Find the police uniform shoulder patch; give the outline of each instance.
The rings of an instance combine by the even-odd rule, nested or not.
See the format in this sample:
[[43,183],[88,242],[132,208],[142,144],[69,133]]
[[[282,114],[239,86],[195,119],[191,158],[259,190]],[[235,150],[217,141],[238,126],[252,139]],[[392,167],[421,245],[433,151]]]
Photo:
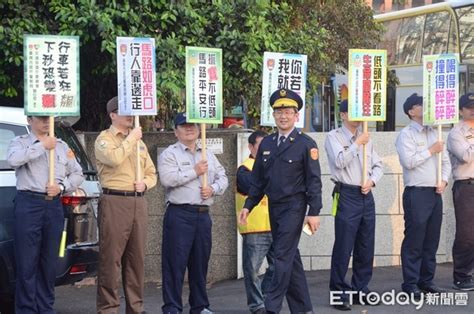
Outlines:
[[107,146],[107,141],[103,140],[100,140],[99,142],[99,146],[101,149],[105,149]]
[[311,159],[316,160],[319,158],[319,152],[317,148],[312,148],[310,151],[310,153]]

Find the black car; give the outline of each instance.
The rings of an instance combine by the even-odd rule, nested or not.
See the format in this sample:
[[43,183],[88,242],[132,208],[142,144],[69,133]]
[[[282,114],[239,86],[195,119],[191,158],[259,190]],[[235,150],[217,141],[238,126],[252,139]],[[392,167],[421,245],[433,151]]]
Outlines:
[[[72,194],[62,196],[64,215],[67,220],[67,236],[65,257],[58,259],[57,265],[51,267],[56,267],[56,285],[64,285],[73,283],[96,274],[98,259],[98,240],[97,217],[98,201],[101,189],[97,178],[97,174],[72,128],[66,120],[56,122],[55,135],[65,141],[73,151],[77,160],[83,169],[85,180],[78,190]],[[9,167],[6,161],[7,148],[12,138],[29,132],[29,128],[22,108],[0,107],[0,313],[13,313],[14,309],[15,270],[13,228],[14,222],[14,207],[13,202],[16,192],[16,179],[14,170]]]

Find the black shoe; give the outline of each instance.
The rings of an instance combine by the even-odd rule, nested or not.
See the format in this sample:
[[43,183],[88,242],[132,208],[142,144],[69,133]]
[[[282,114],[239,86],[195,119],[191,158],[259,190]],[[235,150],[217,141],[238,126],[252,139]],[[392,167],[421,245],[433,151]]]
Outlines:
[[474,291],[474,278],[473,280],[472,278],[467,280],[454,282],[453,287],[453,288],[457,290],[468,291]]
[[409,296],[410,298],[412,294],[413,296],[413,298],[418,301],[419,300],[421,299],[421,295],[422,293],[420,289],[416,288],[415,288],[411,290],[403,290],[403,292],[407,293]]
[[418,286],[422,292],[429,293],[436,293],[438,294],[446,292],[446,290],[440,288],[433,283],[432,284],[426,285],[420,285]]
[[265,314],[268,312],[264,309],[266,308],[260,308],[251,313],[254,314]]
[[334,305],[332,306],[336,309],[342,311],[349,311],[351,310],[351,306],[348,301],[343,301],[342,304]]

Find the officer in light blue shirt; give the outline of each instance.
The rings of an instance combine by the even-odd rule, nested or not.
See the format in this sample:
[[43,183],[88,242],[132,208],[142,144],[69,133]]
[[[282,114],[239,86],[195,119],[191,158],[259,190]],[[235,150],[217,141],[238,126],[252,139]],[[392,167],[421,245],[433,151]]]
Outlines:
[[[163,297],[162,313],[181,313],[183,309],[182,298],[182,289],[186,268],[188,269],[189,285],[190,292],[189,301],[191,308],[190,313],[212,313],[209,309],[209,302],[206,289],[206,282],[208,266],[211,251],[212,225],[208,207],[213,204],[215,195],[222,195],[228,186],[228,180],[223,167],[212,152],[207,151],[207,161],[201,158],[202,153],[196,142],[199,135],[199,128],[197,124],[187,123],[185,113],[178,113],[175,119],[175,134],[178,138],[178,142],[168,147],[160,156],[158,162],[158,170],[161,183],[165,189],[167,205],[163,223],[162,259]],[[203,187],[202,176],[206,172],[208,176],[208,185]]]
[[[64,142],[48,135],[49,129],[49,117],[32,116],[27,118],[32,130],[30,134],[14,138],[10,143],[7,154],[7,160],[10,166],[15,169],[17,180],[17,194],[15,198],[15,226],[14,226],[16,274],[15,313],[54,313],[54,290],[56,270],[55,266],[58,256],[61,234],[63,229],[64,219],[63,208],[60,199],[61,193],[74,191],[84,180],[81,167],[77,162],[73,153]],[[48,184],[49,174],[49,153],[50,149],[55,149],[55,179],[52,185]]]
[[[443,291],[433,283],[436,266],[436,254],[439,244],[442,219],[442,194],[445,190],[451,170],[451,165],[443,142],[438,140],[437,132],[431,126],[423,126],[422,122],[423,116],[423,97],[413,94],[404,102],[404,111],[412,122],[402,130],[396,140],[396,147],[403,170],[404,187],[403,200],[405,227],[405,236],[402,244],[401,253],[403,276],[402,290],[408,293],[412,293],[416,298],[420,297],[422,291],[430,293],[439,293]],[[442,182],[438,186],[437,179],[437,153],[442,153]]]
[[[365,295],[369,293],[368,285],[371,279],[373,266],[375,237],[375,206],[372,189],[383,175],[382,162],[375,150],[368,133],[362,133],[359,129],[361,122],[349,121],[347,100],[343,100],[340,105],[340,110],[343,127],[330,131],[326,139],[325,146],[332,178],[335,183],[334,196],[338,202],[335,218],[335,240],[332,253],[331,264],[330,291],[356,291],[360,294],[355,296],[352,301],[358,303],[366,303]],[[362,183],[363,161],[363,145],[366,145],[367,157],[367,182]],[[345,293],[342,297],[342,304],[333,306],[340,310],[351,310],[350,299]],[[353,259],[353,272],[351,284],[348,284],[345,279],[352,251]]]
[[474,290],[474,279],[472,273],[474,269],[474,178],[474,93],[469,93],[460,97],[460,111],[463,118],[450,132],[447,141],[447,145],[451,160],[453,169],[453,177],[454,181],[453,190],[453,198],[456,220],[456,234],[453,246],[453,269],[454,288],[459,290],[468,291]]

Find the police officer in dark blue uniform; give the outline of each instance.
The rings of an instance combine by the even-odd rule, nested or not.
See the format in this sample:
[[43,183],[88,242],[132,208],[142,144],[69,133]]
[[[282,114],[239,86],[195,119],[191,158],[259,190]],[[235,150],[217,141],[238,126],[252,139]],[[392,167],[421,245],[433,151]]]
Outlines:
[[[248,197],[243,208],[240,213],[239,222],[244,226],[247,222],[248,214],[260,201],[264,195],[268,195],[270,220],[273,239],[275,266],[273,278],[265,299],[265,307],[268,313],[280,313],[284,296],[286,296],[291,313],[312,313],[312,306],[302,263],[298,248],[299,241],[303,224],[307,223],[313,233],[319,228],[319,213],[322,206],[321,197],[321,178],[318,149],[315,141],[295,129],[295,123],[299,117],[298,111],[302,106],[302,98],[291,90],[279,89],[272,94],[270,100],[278,132],[264,138],[260,145],[253,170],[254,178]],[[307,204],[310,208],[307,214]]]
[[[367,132],[360,132],[361,121],[349,121],[347,100],[342,100],[340,107],[340,115],[343,122],[343,126],[328,133],[325,143],[325,148],[331,173],[331,178],[335,183],[333,195],[334,199],[335,237],[331,262],[331,268],[330,289],[332,293],[337,292],[354,291],[359,293],[352,298],[348,295],[341,293],[342,304],[334,304],[335,308],[341,310],[351,310],[351,302],[365,304],[369,301],[366,296],[369,292],[368,285],[372,276],[375,236],[375,206],[372,189],[383,175],[382,162],[374,148]],[[362,184],[363,176],[363,145],[365,145],[367,153],[366,181]],[[353,257],[352,268],[352,280],[350,284],[345,280],[352,252]],[[368,304],[374,305],[375,301]]]
[[[58,257],[61,235],[64,223],[63,209],[60,198],[62,193],[75,191],[84,180],[81,167],[66,143],[61,140],[49,135],[49,116],[29,116],[28,121],[32,133],[14,138],[10,143],[7,154],[7,160],[10,166],[15,169],[17,193],[15,199],[15,253],[16,275],[15,312],[20,314],[33,313],[54,314],[54,288],[56,271],[55,267]],[[49,155],[53,148],[55,156],[55,179],[53,184],[48,184],[49,172]]]
[[[162,312],[166,314],[179,314],[183,312],[182,291],[186,268],[188,272],[190,314],[212,314],[206,288],[208,268],[212,244],[212,223],[209,211],[210,207],[214,202],[214,196],[223,194],[228,186],[228,180],[223,167],[212,152],[207,151],[207,159],[202,159],[202,150],[197,144],[199,133],[199,125],[192,123],[187,123],[186,113],[179,113],[175,118],[175,132],[178,142],[169,146],[159,157],[158,166],[161,182],[164,188],[167,205],[163,223],[162,260],[163,301]],[[201,179],[204,173],[208,173],[208,184],[204,186]]]
[[[402,291],[411,294],[416,298],[420,298],[422,292],[429,293],[440,293],[445,292],[434,283],[434,278],[436,267],[436,253],[439,245],[443,211],[442,195],[445,190],[451,170],[451,165],[443,142],[438,140],[438,133],[430,126],[423,126],[423,97],[413,94],[404,102],[404,111],[411,120],[410,124],[400,131],[396,141],[396,147],[403,170],[403,180],[405,187],[403,194],[403,202],[405,226],[404,235],[401,250],[403,277]],[[437,153],[442,153],[442,183],[437,183],[437,174],[438,168]]]

